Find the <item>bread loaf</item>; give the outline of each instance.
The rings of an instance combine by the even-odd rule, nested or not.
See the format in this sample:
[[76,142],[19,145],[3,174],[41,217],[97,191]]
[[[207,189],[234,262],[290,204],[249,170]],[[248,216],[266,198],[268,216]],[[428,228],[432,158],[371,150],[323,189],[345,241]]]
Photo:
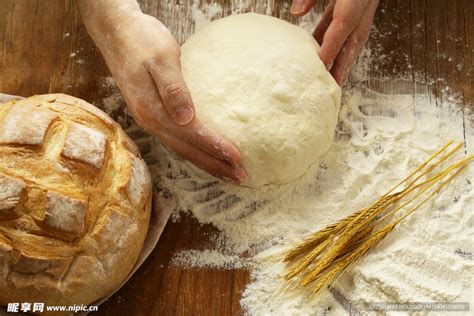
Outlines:
[[12,302],[42,302],[55,305],[89,304],[105,296],[121,284],[130,272],[139,256],[148,227],[151,208],[151,181],[149,172],[136,147],[116,122],[95,107],[82,100],[62,94],[50,94],[33,97],[0,105],[0,306]]

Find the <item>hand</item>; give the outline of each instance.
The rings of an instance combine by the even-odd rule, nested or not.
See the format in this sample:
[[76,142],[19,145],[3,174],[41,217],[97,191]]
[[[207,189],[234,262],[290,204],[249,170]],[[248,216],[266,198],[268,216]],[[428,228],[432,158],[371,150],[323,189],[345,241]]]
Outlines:
[[114,29],[104,32],[101,37],[96,34],[95,39],[127,103],[132,114],[139,125],[159,137],[162,143],[181,156],[215,176],[221,178],[235,182],[242,182],[246,177],[246,173],[241,167],[241,157],[237,149],[215,132],[203,125],[195,115],[193,103],[181,73],[179,46],[167,29],[160,21],[139,11],[134,11],[120,16],[119,21],[114,22]]
[[[314,31],[313,35],[317,41],[321,46],[320,57],[339,85],[344,83],[351,69],[368,38],[370,30],[372,26],[375,13],[380,0],[331,0],[324,12],[320,22]],[[293,0],[290,12],[298,17],[306,14],[314,5],[316,0]]]

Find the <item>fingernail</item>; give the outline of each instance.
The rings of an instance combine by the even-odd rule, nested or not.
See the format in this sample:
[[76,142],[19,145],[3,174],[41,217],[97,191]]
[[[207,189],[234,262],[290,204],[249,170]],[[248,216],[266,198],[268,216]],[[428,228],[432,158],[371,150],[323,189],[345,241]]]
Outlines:
[[304,9],[304,1],[298,0],[294,0],[290,8],[290,12],[293,14],[297,14],[301,13]]
[[193,120],[194,116],[194,112],[192,108],[188,106],[183,106],[175,110],[174,115],[174,119],[176,123],[180,125],[184,125],[187,124]]
[[234,173],[237,179],[241,182],[245,181],[247,178],[247,174],[245,170],[243,168],[239,167],[234,170]]

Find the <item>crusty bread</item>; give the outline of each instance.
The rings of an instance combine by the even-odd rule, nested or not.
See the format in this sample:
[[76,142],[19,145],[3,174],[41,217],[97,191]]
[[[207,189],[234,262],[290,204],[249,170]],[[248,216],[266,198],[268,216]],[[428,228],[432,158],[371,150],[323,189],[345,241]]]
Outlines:
[[148,227],[151,208],[151,179],[145,162],[140,158],[138,150],[117,123],[100,110],[82,100],[62,94],[52,94],[31,97],[23,100],[0,104],[0,306],[12,302],[41,302],[57,305],[89,304],[105,296],[121,284],[130,272],[139,256]]

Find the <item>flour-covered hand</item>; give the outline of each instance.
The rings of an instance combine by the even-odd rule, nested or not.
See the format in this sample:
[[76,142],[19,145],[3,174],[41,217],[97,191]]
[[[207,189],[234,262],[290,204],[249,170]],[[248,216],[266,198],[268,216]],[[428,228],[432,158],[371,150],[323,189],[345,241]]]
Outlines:
[[[107,63],[137,123],[160,139],[162,143],[181,156],[215,176],[236,182],[242,182],[247,175],[242,168],[240,154],[234,146],[212,130],[203,125],[195,115],[193,103],[189,92],[182,75],[180,61],[180,47],[165,26],[155,18],[142,13],[135,1],[121,0],[122,4],[118,6],[116,1],[97,1],[82,0],[81,11],[85,17],[85,24]],[[91,17],[83,12],[90,12],[93,6],[102,6],[91,11],[104,10],[109,11],[105,17]]]
[[[341,85],[345,81],[353,65],[357,59],[364,45],[367,40],[373,23],[375,12],[379,4],[379,0],[331,0],[324,12],[321,20],[314,31],[313,35],[321,46],[320,57],[335,79]],[[316,0],[293,0],[290,12],[298,17],[306,14],[314,5]]]

